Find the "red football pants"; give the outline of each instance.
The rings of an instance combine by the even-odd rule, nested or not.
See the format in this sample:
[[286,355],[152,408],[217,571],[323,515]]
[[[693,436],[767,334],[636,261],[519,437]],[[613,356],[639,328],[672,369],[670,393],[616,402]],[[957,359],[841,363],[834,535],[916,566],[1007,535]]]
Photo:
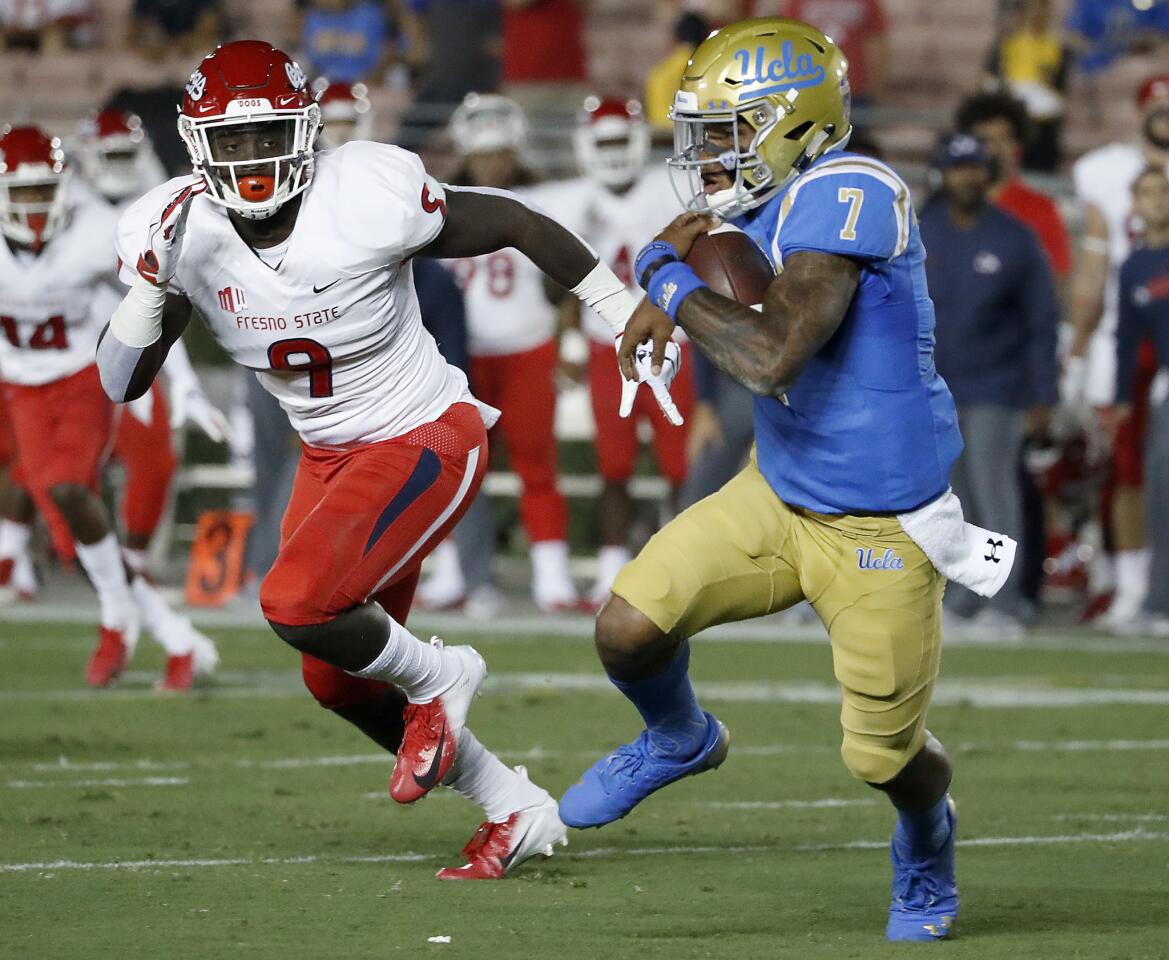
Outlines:
[[[623,380],[613,346],[590,342],[589,384],[596,429],[595,443],[599,473],[605,481],[626,482],[633,476],[638,449],[637,423],[647,419],[652,427],[654,453],[660,471],[675,488],[685,481],[688,469],[686,454],[687,425],[673,426],[661,411],[650,389],[646,385],[638,388],[631,417],[621,419],[619,411]],[[688,421],[695,405],[690,344],[682,344],[682,365],[670,388],[671,395],[684,419]]]
[[556,342],[550,341],[523,353],[471,357],[471,383],[475,396],[503,413],[493,435],[501,433],[512,468],[521,480],[522,490],[519,502],[521,520],[530,542],[561,541],[567,539],[567,504],[557,487],[558,456],[554,433],[556,398],[555,375],[558,357]]
[[156,379],[151,389],[152,402],[150,423],[143,423],[128,409],[123,411],[116,433],[113,458],[123,465],[126,475],[126,486],[122,508],[124,528],[127,535],[150,538],[157,527],[167,500],[171,481],[177,465],[171,442],[168,408],[161,383]]
[[[345,450],[325,450],[305,445],[282,526],[282,548],[261,586],[260,602],[266,619],[279,624],[300,625],[322,623],[370,599],[380,603],[397,622],[406,621],[423,559],[457,524],[478,490],[487,466],[486,433],[478,410],[472,404],[453,404],[440,418],[396,439]],[[354,677],[310,655],[303,655],[302,673],[307,687],[324,707],[335,709],[367,701],[384,689],[386,684]]]

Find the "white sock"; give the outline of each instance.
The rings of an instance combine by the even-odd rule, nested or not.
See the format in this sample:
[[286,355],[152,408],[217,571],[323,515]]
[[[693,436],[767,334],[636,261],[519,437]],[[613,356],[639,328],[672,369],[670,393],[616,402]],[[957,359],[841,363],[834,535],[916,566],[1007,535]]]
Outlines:
[[124,630],[131,624],[133,603],[116,536],[111,532],[98,542],[87,545],[75,542],[77,557],[97,592],[101,609],[101,625],[107,629]]
[[356,676],[390,683],[400,688],[412,703],[429,702],[452,687],[462,674],[462,665],[457,656],[446,654],[441,648],[422,641],[392,618],[388,618],[390,626],[386,645],[380,654],[364,669],[349,672]]
[[127,547],[122,547],[122,555],[127,565],[134,573],[139,574],[145,573],[148,563],[147,551],[143,549],[135,549]]
[[537,602],[543,604],[576,602],[577,593],[569,572],[569,559],[568,546],[565,541],[540,541],[532,544],[530,548],[530,556],[533,573],[533,595]]
[[467,727],[460,733],[455,763],[442,783],[483,808],[487,821],[502,822],[516,811],[540,804],[547,799],[548,794],[517,771],[509,767],[482,745]]
[[1116,582],[1116,596],[1113,602],[1113,607],[1117,615],[1123,616],[1136,615],[1143,603],[1147,593],[1151,556],[1151,550],[1147,548],[1133,550],[1119,551],[1115,554]]
[[594,592],[600,594],[609,592],[616,577],[623,567],[628,564],[631,558],[630,550],[625,546],[618,546],[610,545],[601,547],[597,557],[597,574],[595,583]]
[[141,617],[141,621],[156,642],[171,656],[181,656],[192,652],[194,645],[193,632],[189,620],[172,610],[154,586],[141,575],[136,575],[131,583],[131,591]]
[[0,519],[0,559],[17,559],[27,554],[31,531],[31,526],[7,519]]

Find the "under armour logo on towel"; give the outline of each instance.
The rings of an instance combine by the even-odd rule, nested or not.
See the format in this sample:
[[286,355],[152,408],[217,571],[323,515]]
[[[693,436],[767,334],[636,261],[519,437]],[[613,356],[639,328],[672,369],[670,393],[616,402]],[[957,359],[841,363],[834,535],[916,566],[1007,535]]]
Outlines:
[[992,538],[988,538],[987,543],[989,547],[989,553],[984,556],[984,560],[992,562],[997,564],[1001,562],[1001,558],[997,556],[997,552],[1004,544],[1003,540],[996,540]]

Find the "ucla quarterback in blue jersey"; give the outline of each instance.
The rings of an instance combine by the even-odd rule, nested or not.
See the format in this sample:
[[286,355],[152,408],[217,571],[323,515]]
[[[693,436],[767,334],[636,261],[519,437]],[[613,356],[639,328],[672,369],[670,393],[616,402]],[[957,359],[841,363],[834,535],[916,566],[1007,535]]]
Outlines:
[[[847,62],[828,36],[799,21],[756,18],[717,31],[699,46],[686,68],[673,109],[676,151],[670,160],[688,208],[639,253],[635,272],[648,297],[629,321],[619,353],[626,380],[667,386],[673,372],[666,345],[679,325],[720,370],[754,392],[756,448],[747,467],[723,488],[667,523],[618,577],[596,624],[596,647],[610,679],[635,705],[647,726],[639,737],[596,762],[561,799],[561,818],[572,827],[597,827],[624,816],[651,793],[681,777],[716,768],[730,750],[727,728],[698,705],[688,675],[689,637],[715,624],[761,616],[808,600],[828,630],[841,697],[842,759],[851,773],[887,794],[897,813],[892,841],[893,895],[885,933],[891,940],[934,940],[948,936],[959,910],[954,867],[955,810],[949,795],[951,760],[924,723],[940,660],[942,594],[947,575],[989,594],[1005,581],[1004,539],[965,524],[947,480],[962,447],[953,400],[933,364],[934,316],[926,285],[923,250],[907,187],[889,166],[846,151],[850,130]],[[721,220],[733,222],[766,252],[778,272],[757,310],[712,292],[684,261],[693,241]]]

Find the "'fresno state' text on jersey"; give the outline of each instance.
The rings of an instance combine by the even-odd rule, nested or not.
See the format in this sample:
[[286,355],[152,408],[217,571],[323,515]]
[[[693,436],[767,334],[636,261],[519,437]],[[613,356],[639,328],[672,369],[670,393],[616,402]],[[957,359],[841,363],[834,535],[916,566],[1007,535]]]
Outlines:
[[755,427],[759,467],[772,488],[785,503],[825,513],[907,512],[934,499],[947,489],[951,469],[962,448],[953,398],[935,368],[933,354],[935,317],[924,274],[925,255],[906,185],[888,166],[867,158],[834,151],[820,158],[770,202],[734,221],[764,249],[780,272],[785,258],[804,250],[849,257],[860,265],[859,286],[838,330],[810,360],[784,398],[756,398]]
[[[345,447],[393,438],[438,418],[453,402],[472,400],[463,373],[445,363],[422,323],[408,259],[440,233],[446,208],[443,187],[428,176],[416,155],[392,146],[357,141],[316,156],[316,168],[282,258],[270,264],[240,238],[223,209],[201,196],[192,201],[183,248],[171,289],[188,297],[217,339],[239,364],[254,370],[262,385],[277,399],[306,443],[323,447]],[[130,281],[151,220],[190,178],[179,178],[150,192],[127,211],[119,225],[118,248],[124,281]]]
[[75,180],[67,184],[69,210],[67,224],[36,256],[29,251],[13,251],[8,244],[0,241],[0,378],[12,384],[36,386],[60,380],[93,364],[98,337],[109,316],[110,302],[117,303],[117,283],[110,246],[114,238],[117,220],[115,210]]

